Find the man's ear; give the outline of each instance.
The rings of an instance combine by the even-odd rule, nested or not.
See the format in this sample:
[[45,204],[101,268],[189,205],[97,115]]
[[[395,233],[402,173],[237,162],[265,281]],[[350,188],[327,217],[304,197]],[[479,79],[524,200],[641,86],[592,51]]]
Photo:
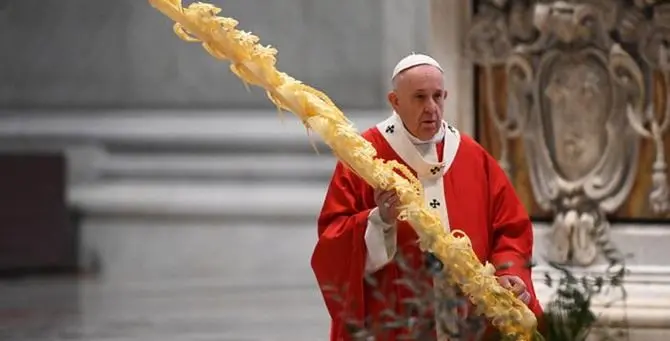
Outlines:
[[390,91],[387,96],[387,99],[389,103],[394,110],[396,110],[398,106],[398,97],[397,95],[394,91]]

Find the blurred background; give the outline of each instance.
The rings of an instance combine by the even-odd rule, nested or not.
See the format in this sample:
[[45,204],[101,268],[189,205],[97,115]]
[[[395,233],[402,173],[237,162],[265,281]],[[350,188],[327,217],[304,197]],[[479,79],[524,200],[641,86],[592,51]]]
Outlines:
[[[258,88],[247,91],[242,82],[229,71],[228,64],[216,61],[197,44],[183,42],[172,33],[173,22],[151,7],[146,0],[0,0],[0,204],[0,339],[16,341],[71,340],[199,340],[328,340],[329,319],[308,263],[317,237],[315,223],[335,161],[328,150],[289,113],[280,115]],[[536,223],[536,252],[547,250],[557,225],[552,223],[561,207],[539,205],[532,184],[531,158],[518,139],[503,147],[510,133],[497,130],[490,112],[496,106],[502,118],[509,109],[504,57],[499,50],[532,38],[533,1],[362,0],[210,0],[260,39],[279,50],[277,68],[326,93],[362,131],[389,115],[386,97],[394,64],[411,52],[430,53],[445,67],[448,95],[445,118],[464,133],[476,137],[496,158],[507,153],[513,182]],[[634,255],[639,282],[665,293],[668,232],[666,215],[652,212],[648,196],[656,144],[636,137],[633,143],[603,153],[625,155],[611,172],[633,174],[616,210],[605,212],[615,226],[610,239]],[[500,38],[499,21],[509,22],[512,38],[487,50],[479,45]],[[668,98],[662,85],[646,88],[661,109]],[[593,97],[579,97],[578,118],[591,113]],[[575,159],[560,159],[560,141],[551,143],[562,166],[581,162]],[[647,5],[637,23],[652,23],[653,5]],[[601,264],[603,260],[583,259],[572,265],[585,269]],[[661,67],[656,64],[642,68],[647,78]],[[667,321],[656,320],[649,329],[670,328]],[[606,29],[616,32],[617,19],[621,9]],[[615,7],[633,6],[633,2],[621,1]],[[601,121],[577,120],[582,125]],[[317,141],[317,154],[310,141]]]

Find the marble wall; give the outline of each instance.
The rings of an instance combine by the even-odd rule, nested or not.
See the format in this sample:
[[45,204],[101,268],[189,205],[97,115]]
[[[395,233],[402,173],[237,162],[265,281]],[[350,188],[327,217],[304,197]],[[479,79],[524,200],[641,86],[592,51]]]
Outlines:
[[[197,46],[180,41],[171,31],[171,23],[143,0],[0,0],[0,149],[64,149],[70,162],[68,201],[82,211],[82,266],[99,269],[103,282],[120,284],[198,281],[230,287],[262,284],[264,288],[297,287],[320,303],[308,261],[316,239],[314,223],[334,160],[322,146],[320,157],[313,153],[300,122],[281,123],[260,91],[248,94],[239,80]],[[468,16],[460,2],[440,0],[262,0],[210,0],[241,21],[241,26],[260,35],[265,43],[279,47],[279,68],[327,92],[363,129],[386,115],[384,97],[389,74],[395,62],[410,51],[429,51],[450,71],[445,81],[450,94],[445,117],[464,132],[472,132],[472,75],[469,61],[460,54]],[[670,298],[666,246],[670,238],[669,229],[615,226],[613,239],[635,253],[628,311],[637,330],[666,329]],[[547,226],[537,226],[536,254],[543,254]],[[553,291],[542,287],[543,273],[538,272],[538,291],[545,301]],[[619,309],[602,315],[611,319],[626,310]],[[29,113],[16,109],[37,107],[45,110]],[[269,175],[268,168],[281,168]],[[94,109],[72,113],[77,108]]]
[[[0,2],[0,102],[0,108],[76,108],[184,108],[270,108],[268,101],[257,88],[249,95],[241,82],[228,72],[226,63],[215,61],[200,46],[180,41],[172,32],[172,23],[149,5],[148,1],[134,0],[105,1],[101,0],[5,0]],[[264,43],[279,48],[279,68],[295,77],[323,90],[343,108],[376,109],[385,107],[385,92],[392,66],[404,55],[412,51],[426,52],[429,33],[429,1],[373,0],[229,0],[209,0],[223,9],[222,15],[236,17],[240,22],[240,27],[258,34]]]

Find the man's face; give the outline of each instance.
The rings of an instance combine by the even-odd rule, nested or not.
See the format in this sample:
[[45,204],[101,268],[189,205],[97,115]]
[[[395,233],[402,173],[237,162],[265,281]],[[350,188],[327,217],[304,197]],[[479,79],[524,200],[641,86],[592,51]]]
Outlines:
[[388,99],[395,112],[399,115],[408,131],[418,139],[427,140],[433,137],[440,129],[443,116],[444,101],[447,94],[444,89],[442,72],[434,66],[428,65],[419,65],[402,72],[396,76],[394,90],[388,94]]

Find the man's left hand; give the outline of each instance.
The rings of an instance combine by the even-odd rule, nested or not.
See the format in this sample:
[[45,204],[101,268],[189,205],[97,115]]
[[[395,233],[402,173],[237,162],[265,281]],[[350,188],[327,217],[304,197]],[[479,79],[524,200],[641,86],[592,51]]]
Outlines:
[[504,275],[497,278],[500,285],[506,289],[510,290],[518,298],[527,305],[530,303],[531,296],[527,289],[526,285],[518,276],[508,275]]

